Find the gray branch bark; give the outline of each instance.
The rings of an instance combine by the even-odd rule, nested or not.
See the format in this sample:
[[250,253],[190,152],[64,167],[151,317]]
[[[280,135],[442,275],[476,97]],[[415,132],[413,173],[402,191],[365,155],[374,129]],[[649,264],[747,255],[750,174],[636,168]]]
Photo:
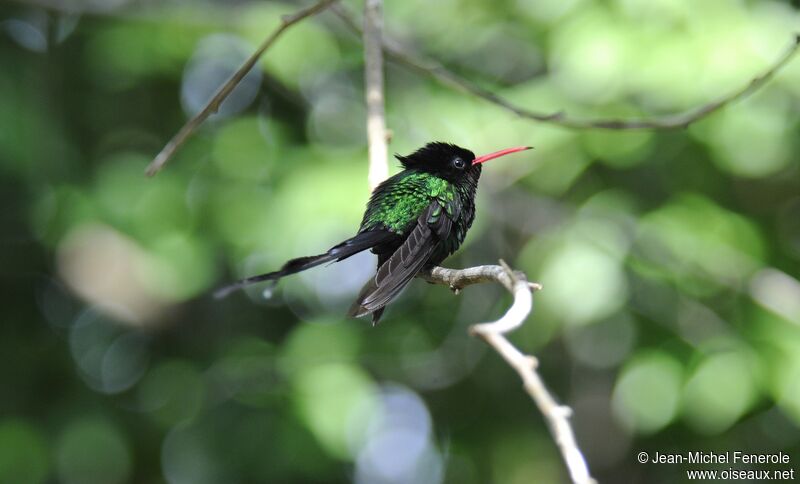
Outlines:
[[369,166],[368,181],[371,190],[388,177],[388,160],[387,135],[385,115],[385,99],[384,88],[382,34],[383,25],[382,0],[365,0],[363,33],[362,37],[364,46],[365,66],[365,94],[367,110],[367,131],[369,158]]
[[478,266],[460,270],[436,267],[422,273],[418,276],[432,283],[447,285],[456,293],[468,285],[489,282],[499,283],[513,295],[513,304],[501,318],[495,321],[473,325],[470,329],[471,334],[481,338],[491,347],[519,374],[525,389],[537,406],[545,419],[562,456],[573,484],[595,484],[585,459],[577,443],[569,419],[572,409],[558,403],[550,393],[537,371],[538,362],[535,357],[522,353],[507,339],[506,335],[522,326],[532,310],[533,298],[531,292],[542,288],[537,284],[528,282],[524,273],[512,270],[501,260],[499,265],[490,265]]

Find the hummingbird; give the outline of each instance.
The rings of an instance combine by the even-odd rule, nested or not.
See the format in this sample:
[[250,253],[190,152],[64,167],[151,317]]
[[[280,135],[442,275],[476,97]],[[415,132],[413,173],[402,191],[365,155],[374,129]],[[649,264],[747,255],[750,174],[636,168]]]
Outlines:
[[341,261],[358,253],[370,249],[378,258],[376,274],[366,283],[348,312],[348,316],[357,317],[371,314],[373,326],[379,322],[385,308],[421,270],[437,265],[458,249],[463,242],[475,216],[475,197],[483,162],[531,148],[526,146],[505,149],[477,157],[469,150],[449,143],[431,142],[407,156],[395,155],[404,169],[383,182],[373,190],[357,234],[331,248],[326,253],[289,260],[277,271],[246,278],[218,290],[214,296],[220,298],[244,286],[267,280],[276,281],[285,276],[303,271],[325,263]]

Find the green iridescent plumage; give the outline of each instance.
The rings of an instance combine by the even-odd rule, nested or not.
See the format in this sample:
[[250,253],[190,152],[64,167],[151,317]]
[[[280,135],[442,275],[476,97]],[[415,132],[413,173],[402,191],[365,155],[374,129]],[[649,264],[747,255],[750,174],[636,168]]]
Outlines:
[[[399,234],[404,233],[432,201],[437,201],[447,214],[452,217],[455,210],[454,203],[457,191],[455,186],[443,178],[424,172],[406,170],[392,177],[382,184],[374,193],[368,205],[361,227],[360,231],[374,230],[379,228],[386,229]],[[438,217],[442,210],[437,210],[434,215]]]

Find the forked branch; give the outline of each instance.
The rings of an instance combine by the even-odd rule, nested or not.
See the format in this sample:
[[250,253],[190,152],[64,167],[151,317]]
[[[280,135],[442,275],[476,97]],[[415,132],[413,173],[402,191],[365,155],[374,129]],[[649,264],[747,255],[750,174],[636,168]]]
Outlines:
[[531,313],[533,300],[532,291],[542,288],[537,284],[528,282],[524,273],[511,270],[507,264],[501,260],[499,265],[487,265],[458,270],[436,267],[418,275],[429,282],[446,285],[456,292],[469,285],[486,282],[496,282],[506,288],[513,296],[513,304],[500,319],[493,322],[477,324],[470,328],[470,333],[481,338],[503,357],[506,362],[518,373],[523,382],[525,390],[533,400],[546,420],[568,470],[573,484],[588,484],[596,482],[591,476],[585,459],[577,443],[569,419],[572,409],[557,403],[555,399],[549,392],[537,371],[537,360],[532,356],[522,353],[506,338],[506,334],[520,327]]

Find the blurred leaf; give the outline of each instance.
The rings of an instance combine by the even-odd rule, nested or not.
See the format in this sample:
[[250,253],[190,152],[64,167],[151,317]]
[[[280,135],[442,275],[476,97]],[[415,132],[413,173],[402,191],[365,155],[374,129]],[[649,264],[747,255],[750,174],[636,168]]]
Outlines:
[[204,406],[206,397],[206,389],[204,380],[197,370],[190,363],[180,360],[173,360],[164,362],[148,371],[141,383],[138,394],[140,407],[159,423],[165,426],[171,426],[175,424],[190,421],[198,415]]
[[759,382],[761,376],[758,358],[747,349],[712,354],[703,359],[687,381],[683,396],[683,414],[693,428],[702,433],[719,433],[729,428],[756,402],[760,393]]
[[230,122],[217,134],[212,153],[213,160],[223,176],[244,181],[258,182],[266,180],[270,173],[270,167],[280,162],[279,155],[280,151],[279,139],[269,133],[272,121],[265,118],[245,117]]
[[106,88],[119,89],[129,88],[144,79],[160,76],[174,76],[181,72],[182,65],[190,56],[198,40],[210,31],[212,26],[180,21],[177,16],[173,18],[164,14],[158,21],[150,21],[146,20],[106,23],[91,38],[87,48],[87,67],[96,83]]
[[590,244],[579,242],[568,242],[549,257],[540,274],[540,281],[547,290],[542,292],[537,299],[550,314],[559,314],[567,323],[583,324],[599,320],[610,315],[624,304],[627,297],[627,285],[621,265],[621,261]]
[[283,347],[280,362],[281,371],[289,378],[294,378],[296,373],[322,365],[337,363],[351,363],[355,361],[359,351],[361,335],[351,326],[338,321],[316,321],[296,327],[292,332]]
[[225,395],[230,395],[238,401],[259,408],[264,407],[267,403],[272,402],[285,396],[285,387],[277,376],[275,348],[268,342],[252,337],[245,337],[238,341],[231,342],[230,346],[218,359],[216,364],[210,371],[212,381]]
[[639,242],[651,267],[668,277],[674,277],[682,291],[699,294],[709,294],[725,286],[737,286],[762,263],[764,249],[761,234],[753,223],[741,215],[726,210],[700,195],[692,194],[681,194],[660,208],[646,215],[641,221]]
[[154,293],[168,300],[181,301],[197,295],[210,288],[211,284],[214,280],[215,273],[211,251],[205,243],[193,237],[179,233],[174,233],[158,239],[151,244],[150,261],[142,270],[143,281],[146,287]]
[[756,99],[749,99],[725,110],[692,130],[699,133],[716,155],[711,158],[720,168],[738,176],[749,177],[763,177],[772,175],[786,169],[793,160],[791,149],[795,147],[791,129],[797,122],[797,116],[789,110],[790,102],[787,96],[773,89],[768,93],[758,93]]
[[132,458],[128,443],[120,429],[108,421],[95,418],[87,418],[74,421],[65,429],[58,441],[56,452],[56,459],[59,481],[68,484],[110,484],[128,482],[132,468]]
[[[333,68],[339,59],[339,51],[337,44],[327,31],[320,27],[312,19],[295,25],[290,34],[281,38],[262,59],[261,63],[267,71],[281,79],[282,81],[295,86],[305,78]],[[263,3],[250,6],[242,11],[242,34],[255,45],[261,44],[273,27],[278,25],[280,16],[291,12],[286,6],[273,3]],[[295,7],[290,7],[293,12]]]
[[0,482],[27,484],[35,484],[44,482],[49,473],[50,462],[45,437],[34,427],[24,420],[12,419],[5,419],[0,424]]
[[635,432],[646,434],[651,434],[660,430],[671,423],[677,414],[679,407],[680,390],[683,379],[683,369],[681,364],[666,352],[650,351],[635,355],[624,367],[616,383],[612,401],[615,415],[622,423]]
[[294,399],[298,409],[309,428],[326,450],[333,456],[340,458],[352,457],[355,444],[364,438],[367,429],[368,417],[375,407],[374,395],[375,391],[372,381],[364,371],[355,365],[339,363],[325,363],[306,368],[293,376],[294,386]]

